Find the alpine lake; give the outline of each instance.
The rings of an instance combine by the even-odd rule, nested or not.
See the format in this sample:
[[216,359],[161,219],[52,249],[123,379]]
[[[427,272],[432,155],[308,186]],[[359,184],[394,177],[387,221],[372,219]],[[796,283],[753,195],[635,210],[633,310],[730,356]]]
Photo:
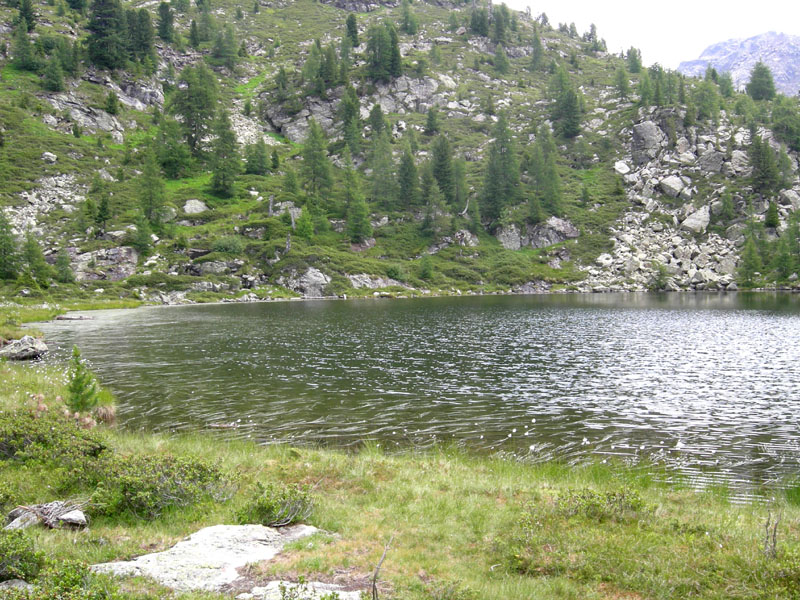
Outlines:
[[774,293],[678,294],[625,294],[443,297],[418,299],[279,302],[154,307],[86,313],[92,320],[50,322],[39,325],[52,349],[50,361],[65,362],[76,343],[101,381],[116,393],[119,419],[126,428],[162,431],[205,431],[215,438],[249,438],[259,442],[351,447],[368,441],[389,450],[458,444],[479,452],[503,453],[525,461],[639,461],[648,465],[666,464],[696,487],[725,484],[739,500],[762,496],[770,487],[796,484],[800,466],[800,295]]

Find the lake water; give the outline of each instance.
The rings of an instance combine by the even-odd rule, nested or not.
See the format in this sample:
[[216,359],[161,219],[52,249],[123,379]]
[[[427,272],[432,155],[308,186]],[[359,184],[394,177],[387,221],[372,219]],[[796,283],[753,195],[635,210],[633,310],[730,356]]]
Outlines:
[[646,457],[678,466],[700,485],[716,477],[732,482],[745,495],[750,487],[783,481],[800,472],[799,421],[800,407],[800,297],[791,295],[741,294],[637,294],[462,297],[398,300],[320,301],[162,307],[91,313],[92,321],[56,321],[40,326],[56,349],[54,360],[65,360],[73,343],[79,346],[97,374],[117,394],[120,419],[127,427],[160,430],[203,430],[226,437],[344,446],[370,439],[386,447],[426,446],[438,442],[454,442],[482,450],[509,452],[536,460],[556,457],[571,461]]

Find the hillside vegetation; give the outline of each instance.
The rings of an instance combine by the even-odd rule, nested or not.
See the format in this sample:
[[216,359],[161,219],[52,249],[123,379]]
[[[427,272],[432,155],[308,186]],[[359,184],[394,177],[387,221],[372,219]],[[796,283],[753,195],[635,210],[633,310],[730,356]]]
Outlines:
[[795,211],[800,205],[797,163],[800,135],[797,100],[776,95],[769,69],[757,69],[747,94],[734,92],[729,76],[711,70],[702,81],[655,67],[645,68],[635,47],[622,56],[609,55],[595,28],[584,33],[499,6],[473,9],[471,4],[267,2],[240,5],[224,0],[130,3],[8,0],[0,14],[8,38],[0,82],[0,205],[0,279],[4,296],[61,302],[129,299],[170,303],[227,299],[248,300],[292,296],[408,295],[442,293],[709,289],[796,285],[800,251]]

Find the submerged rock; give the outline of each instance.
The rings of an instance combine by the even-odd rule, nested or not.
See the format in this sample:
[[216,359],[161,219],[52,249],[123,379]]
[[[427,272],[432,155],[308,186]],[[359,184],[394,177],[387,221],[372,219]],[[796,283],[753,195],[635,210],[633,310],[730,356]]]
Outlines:
[[42,340],[26,335],[0,349],[0,358],[4,358],[10,360],[28,360],[40,358],[48,351],[48,347]]
[[143,576],[151,578],[163,585],[179,591],[199,590],[220,592],[240,577],[237,569],[251,563],[270,560],[278,554],[287,543],[317,533],[317,529],[306,524],[277,529],[256,525],[218,525],[201,529],[166,551],[141,556],[133,560],[99,564],[92,567],[93,572],[124,576]]

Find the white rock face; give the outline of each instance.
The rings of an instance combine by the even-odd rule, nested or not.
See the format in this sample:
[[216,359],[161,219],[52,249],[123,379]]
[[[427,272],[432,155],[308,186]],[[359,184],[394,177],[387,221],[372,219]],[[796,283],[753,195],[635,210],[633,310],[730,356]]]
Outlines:
[[183,211],[187,214],[199,214],[208,210],[207,205],[203,202],[199,200],[195,199],[191,199],[186,201],[183,207]]
[[704,232],[710,221],[710,210],[708,206],[704,206],[695,212],[689,215],[681,224],[681,228],[691,231],[695,233],[700,233]]
[[667,177],[660,182],[660,188],[664,193],[673,198],[679,195],[685,186],[681,178],[676,175],[672,175]]
[[279,553],[286,543],[311,535],[319,530],[311,526],[301,525],[277,529],[256,525],[244,525],[238,526],[218,525],[202,529],[165,551],[141,556],[133,560],[99,564],[92,567],[93,572],[125,576],[143,576],[151,578],[163,585],[179,591],[201,590],[218,592],[239,578],[237,569],[251,563],[269,560]]
[[623,161],[617,161],[614,166],[615,171],[619,174],[623,176],[627,174],[631,171],[630,167]]
[[315,582],[311,582],[301,585],[290,582],[273,581],[266,586],[253,588],[251,592],[237,595],[236,600],[283,600],[283,598],[292,598],[296,596],[305,600],[321,600],[326,597],[331,597],[334,593],[339,600],[360,600],[362,594],[358,591],[345,591],[338,585]]

